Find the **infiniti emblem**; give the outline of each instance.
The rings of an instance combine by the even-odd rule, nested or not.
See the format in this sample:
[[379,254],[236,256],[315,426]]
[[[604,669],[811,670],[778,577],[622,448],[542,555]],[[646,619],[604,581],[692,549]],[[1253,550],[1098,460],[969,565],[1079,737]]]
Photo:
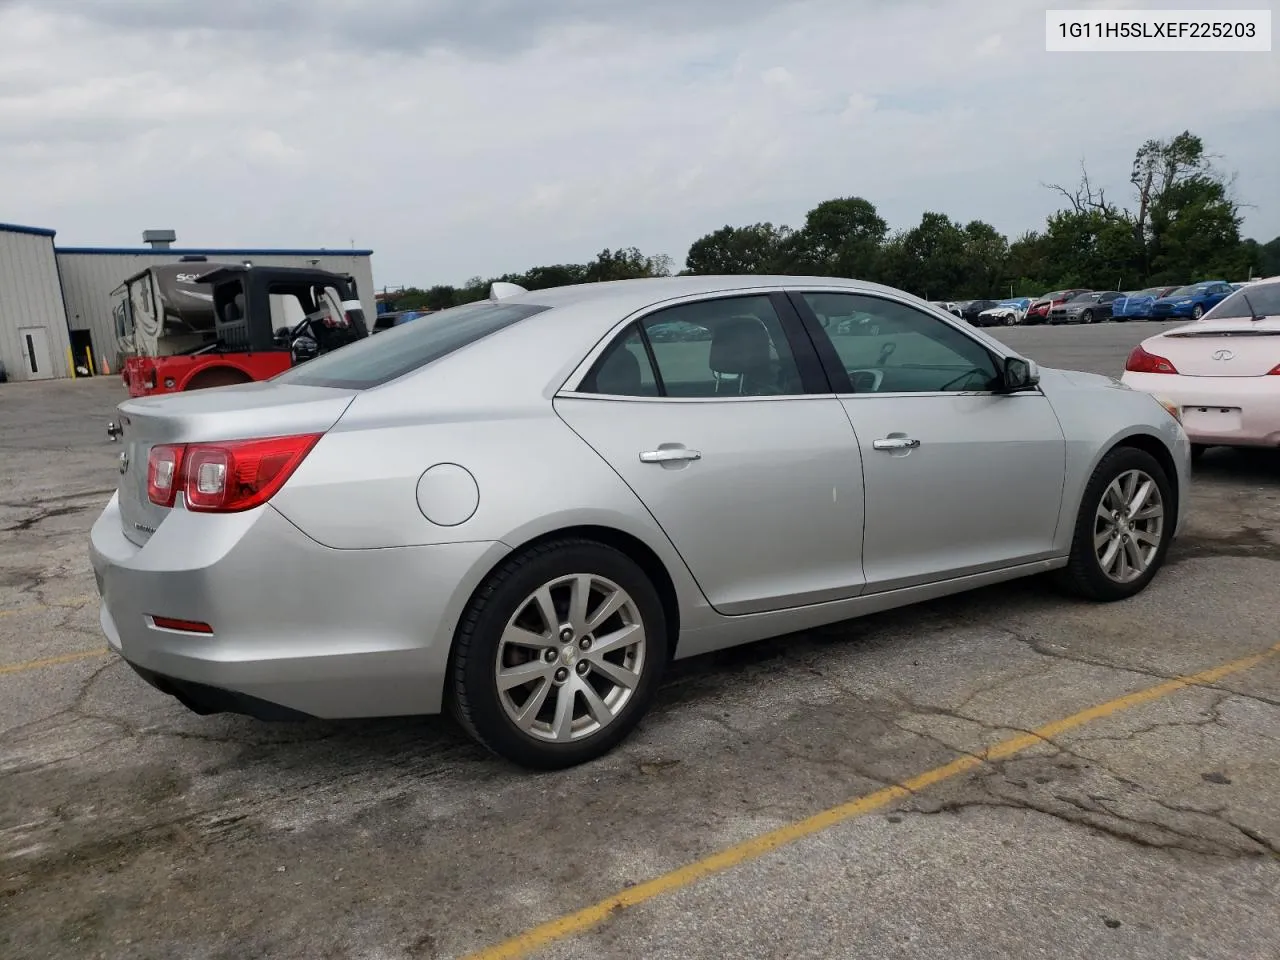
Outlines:
[[1212,356],[1214,360],[1224,361],[1232,359],[1234,355],[1231,350],[1223,349],[1214,352]]
[[129,467],[130,459],[128,451],[120,453],[119,458],[119,472],[122,474],[126,473]]

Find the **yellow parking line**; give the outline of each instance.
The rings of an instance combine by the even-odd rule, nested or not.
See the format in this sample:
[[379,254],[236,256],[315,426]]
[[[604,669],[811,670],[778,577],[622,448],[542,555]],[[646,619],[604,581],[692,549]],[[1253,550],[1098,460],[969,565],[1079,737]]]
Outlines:
[[41,668],[65,664],[81,660],[104,656],[110,652],[108,648],[103,647],[89,650],[81,650],[45,658],[5,665],[0,665],[0,675],[13,674]]
[[0,610],[0,618],[33,613],[54,609],[77,608],[82,607],[98,599],[97,595],[74,597],[64,601],[56,601],[45,604],[35,604],[23,607]]
[[989,747],[982,754],[964,755],[949,763],[920,774],[897,785],[878,790],[789,825],[767,832],[613,895],[581,910],[553,919],[494,946],[470,954],[465,960],[514,960],[570,936],[597,926],[618,910],[636,906],[743,863],[760,858],[771,851],[873,811],[970,770],[987,761],[1006,759],[1090,722],[1143,705],[1191,686],[1207,685],[1250,668],[1280,651],[1279,643],[1269,649],[1189,676],[1178,678],[1102,703]]

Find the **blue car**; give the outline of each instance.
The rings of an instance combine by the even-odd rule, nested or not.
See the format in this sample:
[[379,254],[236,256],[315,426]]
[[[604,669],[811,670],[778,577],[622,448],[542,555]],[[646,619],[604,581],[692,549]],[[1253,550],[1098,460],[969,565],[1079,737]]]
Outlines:
[[1151,317],[1155,320],[1189,318],[1197,321],[1207,312],[1235,291],[1227,281],[1214,280],[1184,286],[1153,303]]
[[1119,321],[1151,319],[1152,307],[1157,300],[1169,295],[1179,288],[1175,286],[1165,286],[1147,288],[1127,293],[1112,303],[1112,319]]

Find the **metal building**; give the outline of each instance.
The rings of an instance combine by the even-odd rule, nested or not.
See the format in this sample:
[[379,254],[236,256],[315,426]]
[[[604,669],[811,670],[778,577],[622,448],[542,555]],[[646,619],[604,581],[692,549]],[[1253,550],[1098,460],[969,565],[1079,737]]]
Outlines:
[[36,380],[70,376],[68,329],[55,256],[54,230],[0,223],[0,367],[8,381]]
[[116,335],[112,313],[112,294],[124,281],[151,266],[180,262],[185,258],[205,257],[210,263],[249,263],[265,266],[312,266],[337,273],[348,274],[355,280],[366,316],[371,322],[376,310],[371,261],[372,250],[204,249],[168,247],[167,242],[174,235],[157,231],[143,236],[157,246],[131,248],[59,247],[56,251],[57,266],[60,273],[66,320],[79,357],[88,343],[92,347],[96,372],[101,373],[104,359],[111,374],[117,372],[120,359],[116,355]]

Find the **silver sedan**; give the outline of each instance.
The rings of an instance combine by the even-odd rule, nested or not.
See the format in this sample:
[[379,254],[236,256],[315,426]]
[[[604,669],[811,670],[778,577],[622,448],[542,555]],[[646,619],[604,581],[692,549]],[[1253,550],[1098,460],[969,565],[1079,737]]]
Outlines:
[[1189,441],[1175,415],[1156,398],[1097,375],[1040,368],[952,315],[896,289],[830,278],[676,277],[528,291],[498,284],[488,300],[433,314],[300,365],[267,382],[122,402],[118,489],[91,530],[91,550],[108,642],[143,678],[196,711],[338,718],[453,712],[475,739],[509,760],[535,768],[565,767],[607,752],[639,722],[669,661],[1029,575],[1047,574],[1072,593],[1094,601],[1119,601],[1143,590],[1159,569],[1188,505]]

